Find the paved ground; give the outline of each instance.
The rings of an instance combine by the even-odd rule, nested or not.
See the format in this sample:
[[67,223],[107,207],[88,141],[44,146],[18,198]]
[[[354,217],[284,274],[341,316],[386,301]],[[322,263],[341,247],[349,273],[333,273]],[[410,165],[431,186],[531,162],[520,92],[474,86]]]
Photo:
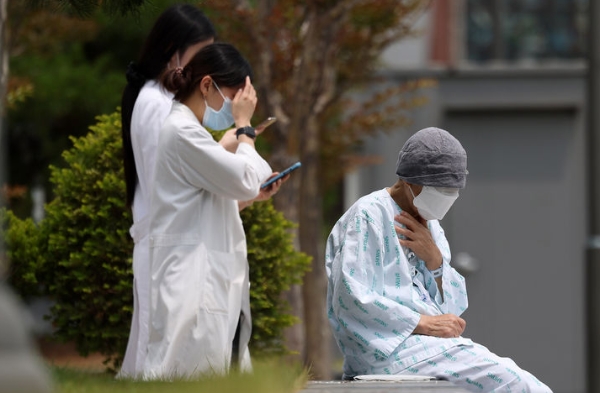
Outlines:
[[307,386],[298,393],[386,393],[390,392],[405,393],[442,393],[466,393],[466,390],[459,388],[448,382],[444,381],[410,382],[405,381],[403,382],[363,381],[341,382],[322,382],[310,381]]

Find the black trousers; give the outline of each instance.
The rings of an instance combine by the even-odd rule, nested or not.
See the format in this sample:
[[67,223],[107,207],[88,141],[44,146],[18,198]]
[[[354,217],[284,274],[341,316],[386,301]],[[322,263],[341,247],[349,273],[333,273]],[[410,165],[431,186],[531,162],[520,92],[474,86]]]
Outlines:
[[243,313],[240,313],[236,330],[232,344],[232,345],[231,368],[235,370],[239,369],[239,353],[240,349],[239,346],[241,325],[244,317]]

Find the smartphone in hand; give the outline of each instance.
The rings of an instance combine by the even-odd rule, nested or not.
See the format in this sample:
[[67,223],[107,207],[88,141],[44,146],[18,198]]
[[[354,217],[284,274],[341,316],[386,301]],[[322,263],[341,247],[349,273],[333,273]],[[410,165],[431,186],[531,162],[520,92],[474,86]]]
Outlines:
[[266,128],[272,124],[277,120],[275,117],[268,117],[268,118],[259,124],[255,127],[255,130],[260,133],[261,132]]
[[284,177],[293,171],[301,167],[301,162],[297,162],[291,166],[272,178],[267,181],[261,185],[261,189],[263,189],[270,186],[271,184]]

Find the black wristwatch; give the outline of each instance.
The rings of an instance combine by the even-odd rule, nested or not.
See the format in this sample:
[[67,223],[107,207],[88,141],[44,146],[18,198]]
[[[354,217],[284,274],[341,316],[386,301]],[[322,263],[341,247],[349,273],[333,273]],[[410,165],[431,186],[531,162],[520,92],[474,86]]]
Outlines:
[[245,126],[245,127],[238,128],[236,131],[236,138],[239,138],[240,135],[244,134],[253,139],[257,138],[256,137],[255,129],[253,127],[249,126]]

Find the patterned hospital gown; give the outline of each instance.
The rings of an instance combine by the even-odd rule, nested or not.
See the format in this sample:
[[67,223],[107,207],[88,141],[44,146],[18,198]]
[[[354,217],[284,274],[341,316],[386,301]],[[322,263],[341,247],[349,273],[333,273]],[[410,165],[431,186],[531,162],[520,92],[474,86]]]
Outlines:
[[[328,277],[327,307],[329,320],[338,345],[344,356],[344,377],[367,374],[423,374],[453,381],[474,391],[511,391],[521,379],[531,379],[532,389],[526,386],[513,391],[551,391],[534,377],[521,369],[510,359],[498,357],[482,346],[466,338],[444,338],[412,334],[422,315],[440,315],[449,313],[459,316],[466,310],[468,303],[464,278],[450,266],[450,249],[442,228],[437,220],[428,221],[429,230],[443,257],[443,298],[432,275],[421,260],[411,250],[401,246],[394,228],[394,217],[402,211],[384,188],[362,197],[340,218],[329,235],[326,250],[326,270]],[[503,386],[499,390],[494,385]]]

